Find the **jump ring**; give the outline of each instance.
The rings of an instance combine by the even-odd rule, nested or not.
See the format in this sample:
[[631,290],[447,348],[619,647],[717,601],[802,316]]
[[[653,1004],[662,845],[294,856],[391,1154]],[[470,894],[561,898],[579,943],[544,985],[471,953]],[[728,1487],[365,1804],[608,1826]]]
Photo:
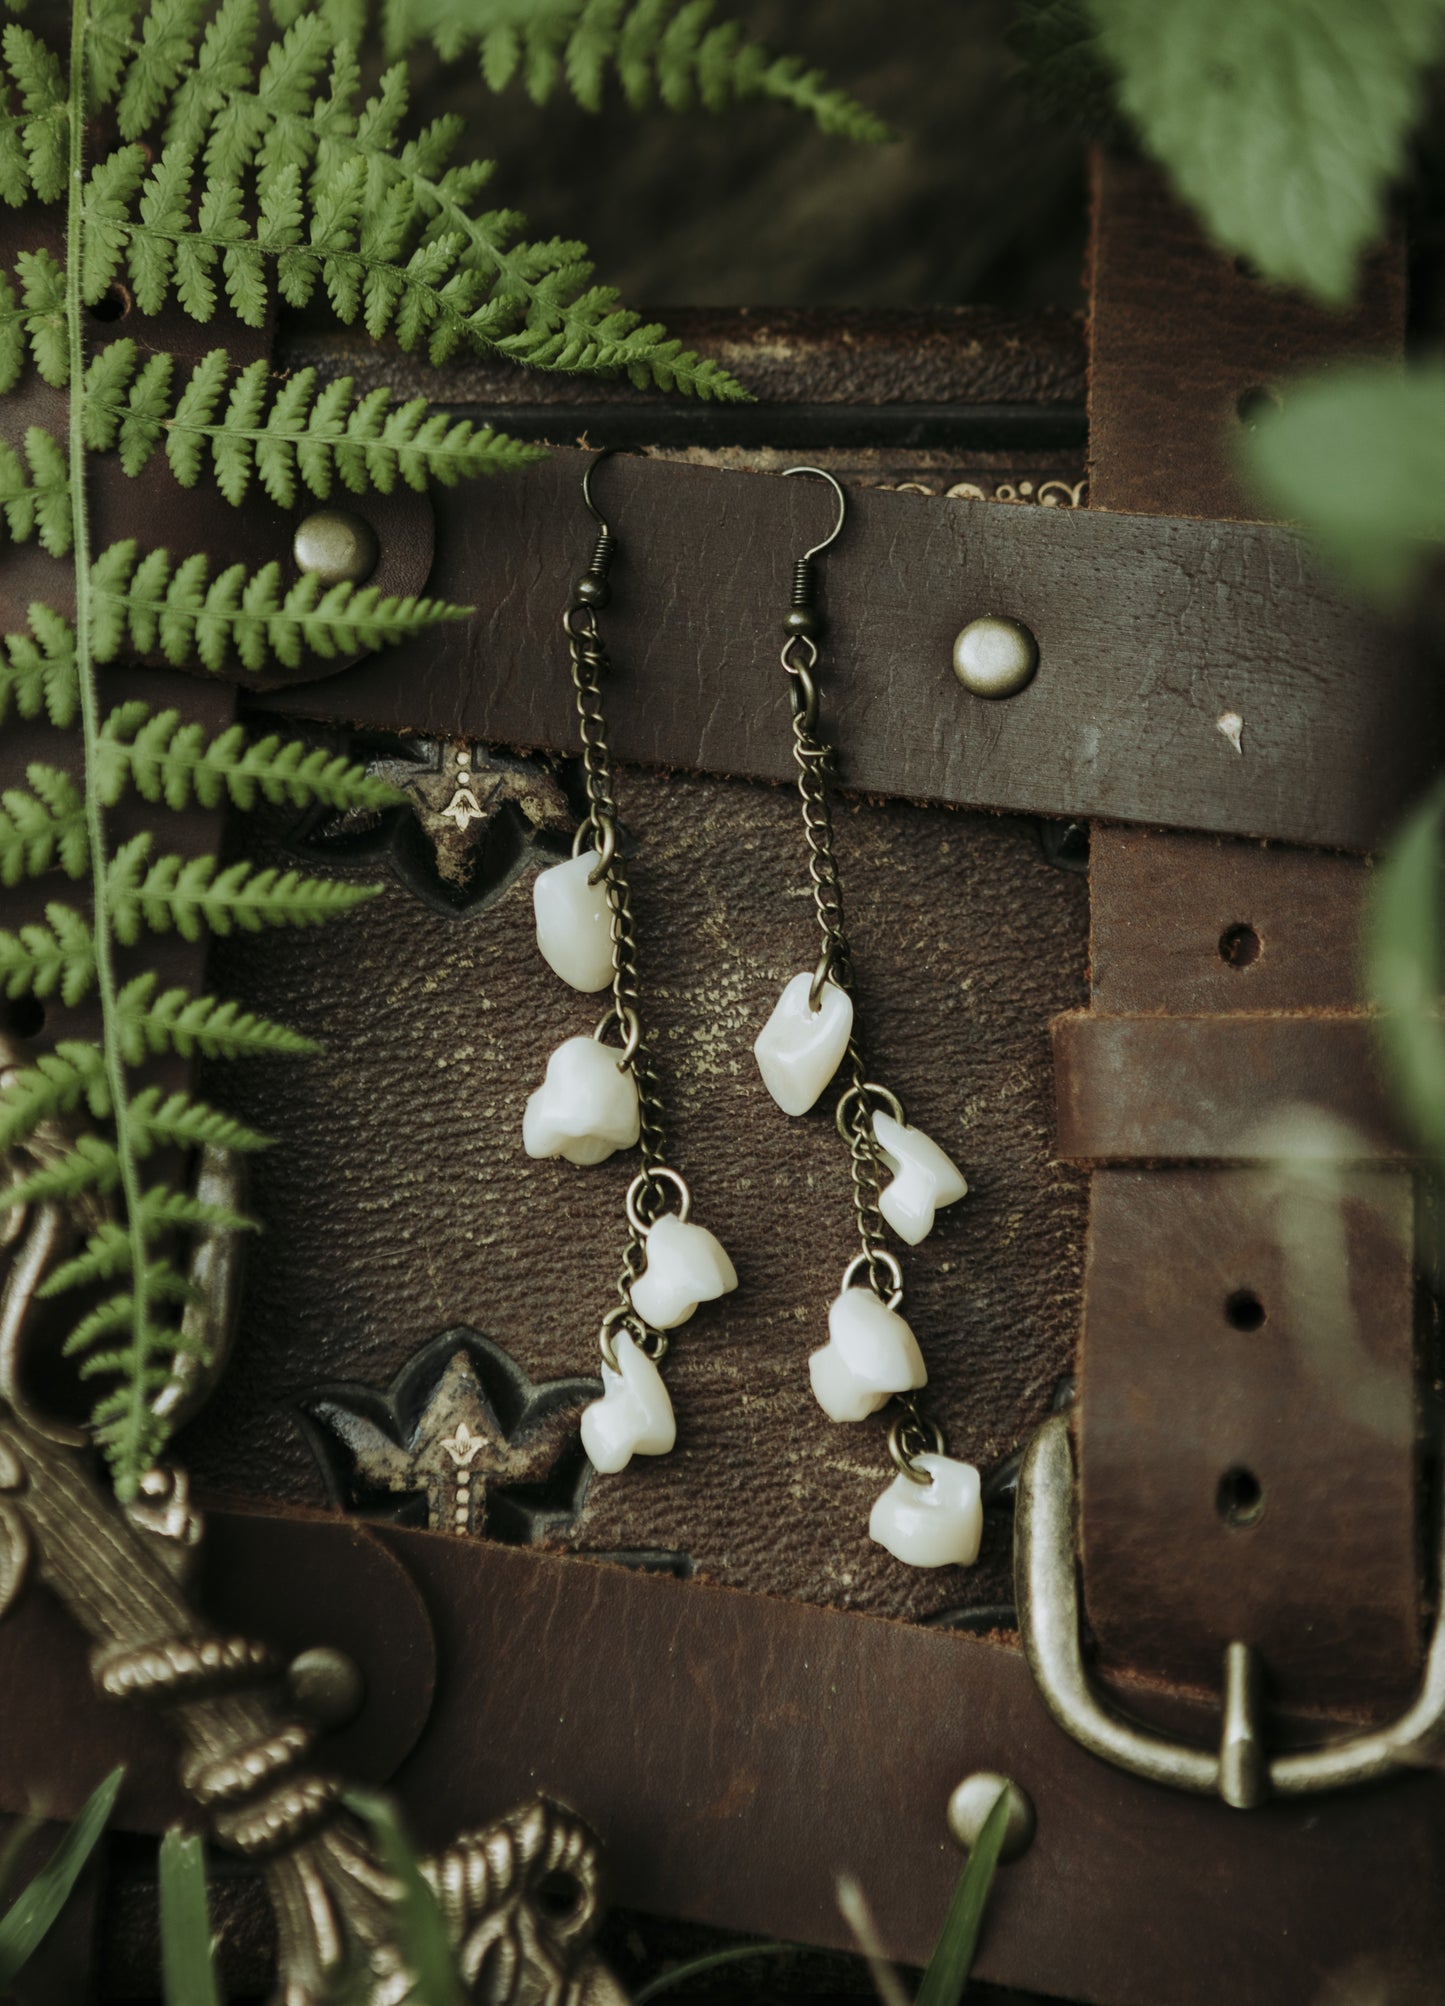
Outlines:
[[605,1362],[615,1372],[621,1372],[614,1345],[614,1332],[619,1325],[625,1325],[641,1351],[655,1364],[660,1363],[668,1348],[668,1339],[664,1333],[653,1330],[629,1304],[620,1304],[608,1310],[602,1318],[599,1336],[600,1349]]
[[629,1006],[619,1010],[614,1004],[603,1016],[593,1034],[594,1041],[603,1043],[606,1030],[615,1020],[624,1033],[624,1042],[618,1061],[619,1069],[628,1069],[631,1065],[641,1045],[641,1025],[637,1011]]
[[817,964],[810,984],[808,1001],[810,1011],[815,1012],[819,1009],[823,988],[834,976],[833,972],[836,956],[835,945],[830,942],[824,949]]
[[903,1278],[900,1262],[892,1252],[885,1249],[878,1249],[871,1252],[863,1252],[853,1258],[844,1271],[841,1288],[844,1293],[853,1285],[860,1269],[868,1268],[871,1287],[874,1268],[881,1267],[886,1270],[892,1283],[892,1292],[885,1300],[885,1307],[895,1310],[903,1297]]
[[[890,1426],[888,1441],[890,1455],[895,1465],[909,1480],[924,1487],[934,1482],[932,1476],[914,1466],[916,1457],[925,1452],[921,1441],[931,1434],[934,1455],[944,1454],[945,1440],[942,1430],[936,1423],[913,1412],[899,1415]],[[912,1435],[917,1446],[910,1446],[909,1436]]]
[[678,1217],[682,1222],[687,1222],[691,1207],[691,1192],[682,1175],[667,1165],[645,1167],[634,1179],[628,1189],[625,1202],[627,1219],[634,1232],[645,1237],[661,1213],[646,1221],[641,1214],[640,1202],[644,1194],[653,1183],[661,1181],[672,1185],[679,1199]]
[[866,1082],[860,1087],[851,1085],[839,1100],[835,1117],[838,1133],[845,1142],[851,1142],[852,1138],[849,1131],[849,1111],[855,1104],[870,1096],[884,1103],[892,1118],[901,1125],[906,1125],[902,1104],[892,1091],[878,1083]]

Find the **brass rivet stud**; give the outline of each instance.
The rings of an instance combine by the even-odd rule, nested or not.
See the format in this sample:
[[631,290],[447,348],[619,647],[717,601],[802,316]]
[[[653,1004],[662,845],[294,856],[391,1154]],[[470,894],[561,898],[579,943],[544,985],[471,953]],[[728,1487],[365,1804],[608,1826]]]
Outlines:
[[302,572],[314,574],[326,588],[341,582],[360,584],[370,577],[380,556],[377,534],[365,519],[346,510],[322,509],[305,517],[296,530],[293,547],[296,564]]
[[1032,1801],[1023,1789],[1006,1776],[992,1772],[975,1772],[964,1779],[954,1790],[948,1804],[947,1819],[951,1835],[965,1852],[971,1851],[1001,1790],[1008,1795],[1008,1808],[1006,1828],[1000,1858],[1006,1862],[1015,1860],[1027,1850],[1036,1833],[1036,1814]]
[[971,621],[958,635],[953,646],[953,668],[958,681],[975,696],[991,699],[1007,698],[1021,691],[1033,678],[1039,662],[1038,644],[1031,632],[1018,621],[1002,616],[984,616]]
[[287,1667],[286,1684],[292,1704],[310,1721],[319,1727],[333,1729],[347,1725],[358,1716],[365,1702],[366,1691],[363,1673],[350,1656],[334,1646],[317,1646],[301,1652]]

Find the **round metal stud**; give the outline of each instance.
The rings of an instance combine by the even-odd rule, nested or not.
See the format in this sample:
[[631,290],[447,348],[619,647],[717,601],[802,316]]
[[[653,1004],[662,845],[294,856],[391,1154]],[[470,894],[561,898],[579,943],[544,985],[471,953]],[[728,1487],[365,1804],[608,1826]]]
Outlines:
[[984,616],[970,622],[958,635],[953,646],[953,668],[958,681],[975,696],[1000,700],[1019,693],[1032,679],[1038,666],[1039,651],[1036,639],[1020,622],[1003,616]]
[[305,1717],[319,1727],[333,1729],[347,1725],[360,1714],[367,1692],[362,1672],[350,1656],[334,1646],[317,1646],[301,1652],[287,1667],[286,1682],[290,1700]]
[[1006,1862],[1016,1860],[1028,1849],[1036,1832],[1036,1814],[1032,1801],[1023,1789],[1006,1776],[992,1772],[976,1772],[966,1777],[954,1790],[948,1803],[947,1820],[951,1834],[965,1852],[971,1851],[1001,1790],[1007,1793],[1008,1801],[1007,1823],[1000,1858]]
[[323,508],[305,517],[296,530],[293,547],[296,564],[302,572],[314,574],[326,588],[341,582],[360,584],[370,577],[381,555],[376,534],[369,522],[350,511]]

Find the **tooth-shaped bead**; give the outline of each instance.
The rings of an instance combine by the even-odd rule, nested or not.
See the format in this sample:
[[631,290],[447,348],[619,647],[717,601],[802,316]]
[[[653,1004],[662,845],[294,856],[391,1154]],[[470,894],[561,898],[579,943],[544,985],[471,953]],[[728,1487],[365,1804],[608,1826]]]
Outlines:
[[657,1367],[626,1331],[617,1331],[612,1342],[619,1368],[615,1371],[603,1360],[603,1396],[586,1407],[581,1417],[581,1438],[585,1453],[599,1474],[613,1474],[623,1469],[634,1454],[661,1455],[671,1451],[676,1441],[676,1425],[670,1398]]
[[829,1310],[829,1341],[809,1357],[810,1378],[815,1397],[829,1418],[838,1422],[856,1422],[879,1410],[892,1395],[924,1387],[928,1375],[917,1341],[907,1321],[866,1288],[844,1288]]
[[629,1291],[632,1305],[643,1320],[657,1330],[669,1330],[689,1320],[701,1302],[710,1301],[737,1288],[737,1273],[721,1242],[708,1230],[670,1213],[662,1215],[646,1234],[646,1269]]
[[592,993],[607,988],[613,977],[611,915],[605,882],[588,882],[601,861],[598,851],[589,848],[578,856],[539,872],[534,882],[534,906],[538,947],[547,963],[562,980],[581,992]]
[[635,1146],[640,1135],[640,1114],[635,1074],[619,1065],[617,1049],[581,1035],[564,1041],[550,1056],[543,1084],[527,1100],[523,1125],[523,1144],[528,1155],[537,1158],[560,1156],[580,1165],[598,1164],[616,1150]]
[[809,1004],[813,975],[802,972],[786,985],[769,1019],[755,1041],[754,1051],[765,1086],[778,1105],[789,1115],[804,1115],[815,1103],[833,1077],[847,1049],[853,1022],[853,1003],[847,993],[830,979],[823,982],[816,1010]]
[[967,1566],[977,1561],[983,1529],[980,1475],[975,1466],[941,1454],[922,1453],[913,1459],[914,1466],[932,1480],[925,1485],[900,1472],[874,1502],[868,1526],[871,1538],[909,1566],[927,1568],[953,1564]]
[[960,1170],[942,1148],[922,1132],[878,1110],[873,1116],[874,1132],[881,1151],[894,1175],[880,1195],[879,1206],[885,1220],[908,1245],[918,1245],[934,1227],[936,1211],[966,1196],[968,1186]]

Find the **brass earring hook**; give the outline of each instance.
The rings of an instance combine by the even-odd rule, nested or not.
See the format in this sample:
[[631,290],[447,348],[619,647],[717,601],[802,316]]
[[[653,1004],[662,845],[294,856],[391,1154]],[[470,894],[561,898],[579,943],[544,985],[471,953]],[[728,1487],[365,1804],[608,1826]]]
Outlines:
[[582,493],[586,505],[596,521],[603,535],[611,537],[609,525],[594,500],[591,489],[593,474],[603,461],[612,456],[618,449],[606,446],[596,452],[584,472],[582,479]]
[[806,552],[801,562],[810,563],[837,540],[844,525],[847,509],[846,496],[840,484],[831,473],[816,467],[801,465],[785,469],[784,478],[799,475],[809,475],[824,481],[832,488],[838,504],[838,514],[833,530],[825,539]]

